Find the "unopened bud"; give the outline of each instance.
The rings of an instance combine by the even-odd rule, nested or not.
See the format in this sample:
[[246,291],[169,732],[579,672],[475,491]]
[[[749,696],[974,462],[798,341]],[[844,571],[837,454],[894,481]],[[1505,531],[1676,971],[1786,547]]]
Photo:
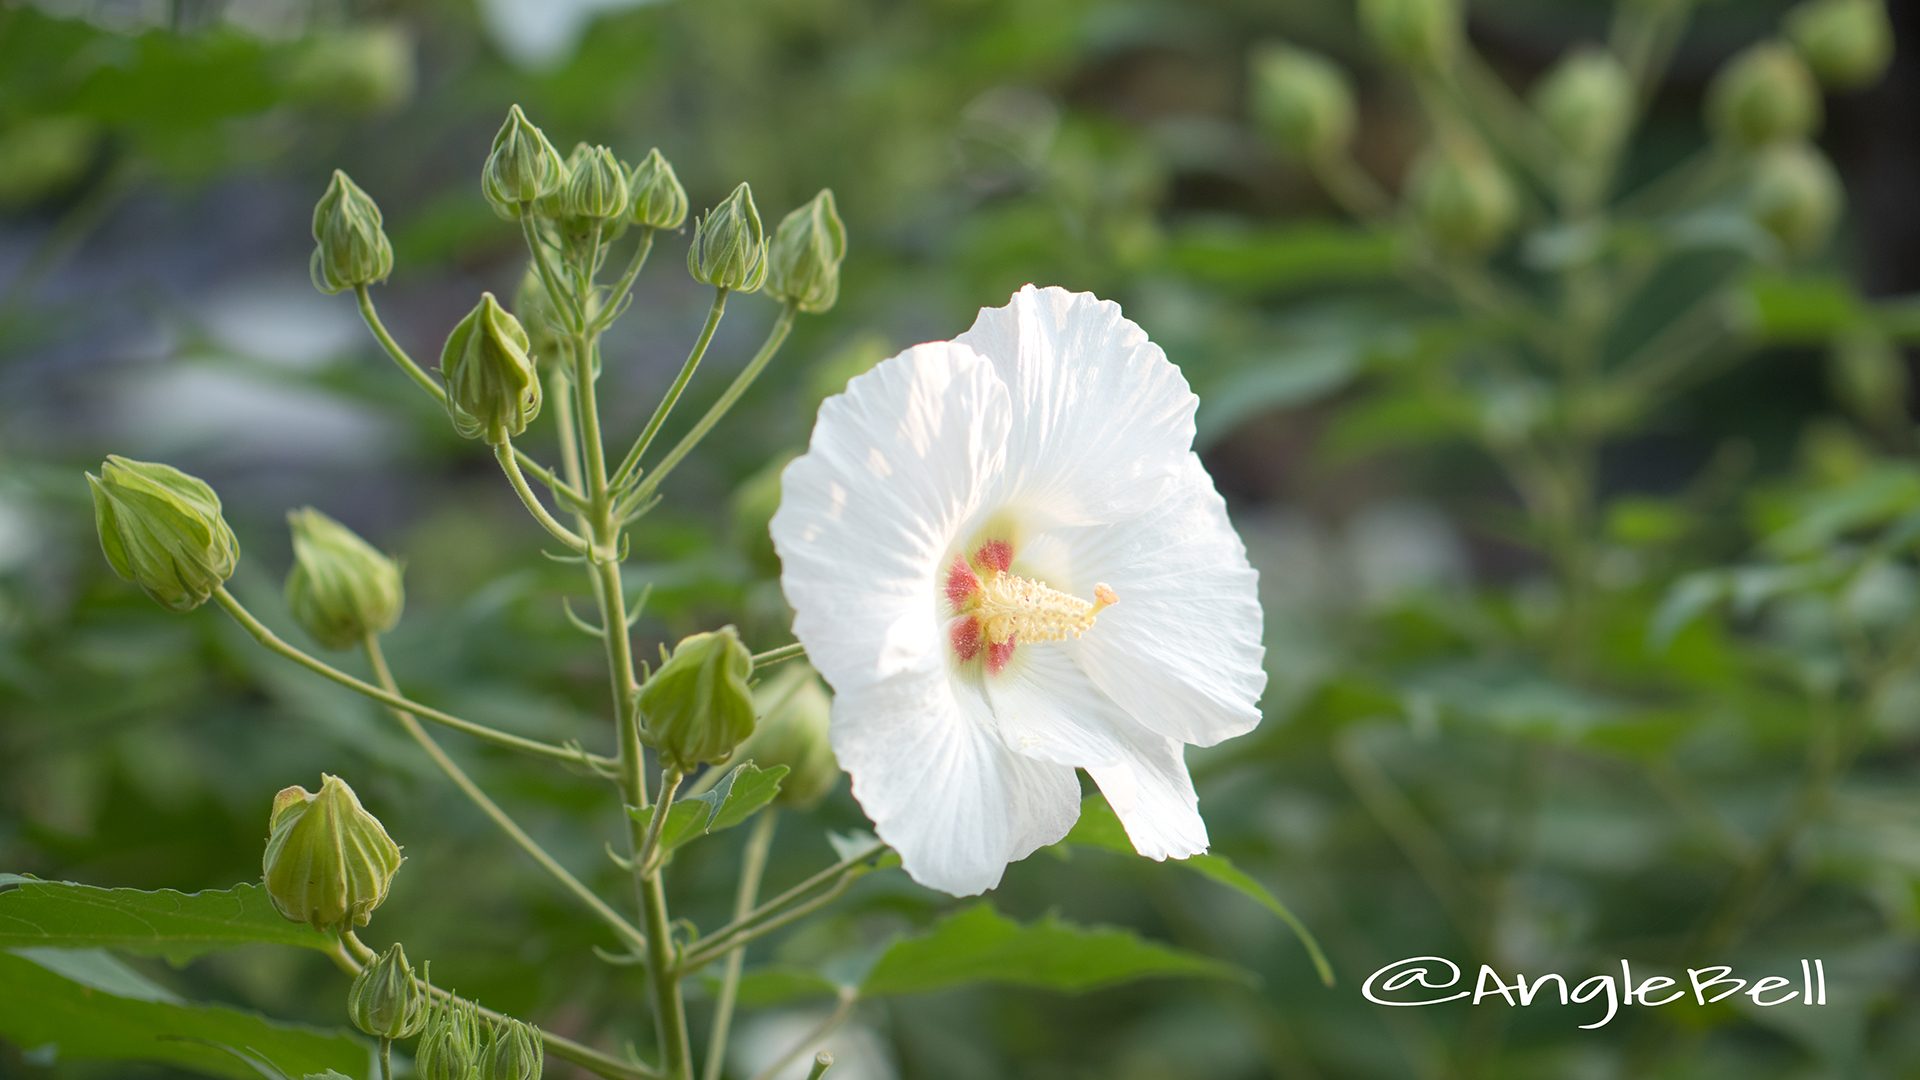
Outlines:
[[1416,166],[1411,179],[1408,197],[1417,225],[1435,247],[1449,254],[1472,256],[1485,254],[1503,242],[1514,226],[1517,215],[1517,198],[1510,180],[1495,161],[1479,145],[1457,140],[1433,150]]
[[822,190],[809,202],[789,213],[780,223],[767,250],[766,294],[795,306],[800,312],[817,313],[830,309],[836,301],[839,288],[840,265],[846,253],[846,235],[831,190]]
[[173,611],[188,611],[204,603],[234,572],[239,553],[236,537],[222,517],[220,500],[207,483],[164,464],[136,461],[115,455],[105,459],[99,476],[88,474],[99,538],[107,560],[119,576],[141,587],[150,597]]
[[516,104],[510,108],[508,116],[496,136],[483,170],[483,192],[497,213],[504,218],[517,221],[526,206],[559,190],[564,178],[564,164],[556,149]]
[[1818,149],[1807,143],[1798,142],[1770,147],[1754,161],[1749,206],[1754,219],[1776,239],[1787,254],[1798,257],[1815,253],[1827,243],[1837,222],[1844,197],[1841,182],[1832,165]]
[[688,211],[688,198],[671,165],[655,147],[634,170],[630,178],[629,187],[632,200],[631,221],[636,225],[658,229],[678,229],[685,219]]
[[1816,131],[1823,118],[1823,104],[1814,77],[1796,52],[1778,41],[1754,45],[1727,63],[1709,86],[1707,102],[1708,121],[1717,136],[1736,145],[1751,148],[1808,137]]
[[330,649],[350,648],[391,628],[399,618],[405,601],[399,564],[336,521],[311,507],[289,513],[295,563],[286,583],[286,598],[293,617],[314,639]]
[[1256,119],[1277,145],[1289,155],[1314,161],[1346,148],[1355,126],[1355,107],[1348,79],[1338,66],[1323,56],[1285,45],[1266,47],[1255,54],[1252,67],[1252,107]]
[[483,1023],[474,1005],[461,999],[450,999],[434,1006],[415,1051],[414,1074],[420,1080],[474,1080],[481,1060]]
[[736,756],[764,767],[784,765],[789,769],[778,796],[780,804],[803,809],[817,804],[833,787],[841,774],[828,737],[831,699],[815,672],[804,663],[791,662],[761,682],[752,693],[760,718],[752,736],[741,746]]
[[541,410],[543,390],[530,353],[530,338],[519,321],[499,305],[491,293],[485,293],[477,306],[455,328],[442,351],[441,369],[448,393],[447,405],[457,431],[465,438],[481,438],[495,446],[521,434]]
[[401,945],[396,943],[361,970],[350,987],[348,1001],[349,1018],[357,1029],[370,1036],[392,1040],[409,1038],[421,1032],[429,1017],[429,994],[416,979]]
[[316,247],[310,261],[310,274],[317,289],[329,294],[382,282],[390,275],[394,259],[391,244],[383,229],[381,212],[376,203],[341,170],[335,170],[328,188],[315,207],[311,228]]
[[696,281],[737,292],[752,292],[759,288],[768,270],[763,227],[748,184],[742,182],[728,197],[697,221],[688,259],[689,270]]
[[478,1080],[539,1080],[543,1070],[543,1045],[537,1029],[514,1019],[504,1019],[494,1025],[490,1038],[483,1052],[478,1072]]
[[607,147],[590,147],[578,162],[569,162],[567,181],[563,190],[561,208],[566,217],[591,221],[608,221],[624,217],[629,209],[629,191],[626,170]]
[[1631,128],[1634,112],[1634,85],[1626,68],[1611,52],[1596,47],[1570,53],[1546,75],[1534,93],[1534,106],[1544,125],[1577,160],[1587,162],[1608,157],[1619,148]]
[[263,861],[264,885],[276,909],[285,917],[326,932],[366,925],[373,911],[383,902],[402,860],[401,852],[379,821],[364,809],[352,789],[339,778],[324,774],[318,794],[294,785],[277,794],[270,817],[270,832]]
[[1787,15],[1786,30],[1807,63],[1826,85],[1843,90],[1858,89],[1875,83],[1885,74],[1894,54],[1894,36],[1883,0],[1807,0]]
[[1417,70],[1428,71],[1442,69],[1451,62],[1461,34],[1461,13],[1456,0],[1360,0],[1360,17],[1365,31],[1377,49],[1390,59]]
[[715,764],[726,760],[754,731],[755,708],[748,682],[753,660],[732,626],[713,632],[699,633],[679,641],[671,655],[642,685],[637,699],[647,742],[656,748],[665,764],[687,772],[699,764]]

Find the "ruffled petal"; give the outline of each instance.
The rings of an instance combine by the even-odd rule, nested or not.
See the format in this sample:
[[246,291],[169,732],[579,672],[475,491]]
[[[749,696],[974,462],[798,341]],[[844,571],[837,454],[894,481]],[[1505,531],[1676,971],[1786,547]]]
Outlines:
[[1169,858],[1181,859],[1206,851],[1209,843],[1206,827],[1198,809],[1198,799],[1184,759],[1184,744],[1134,725],[1123,733],[1129,750],[1125,760],[1112,765],[1090,767],[1088,771],[1119,818],[1137,853],[1157,861]]
[[943,662],[930,668],[906,671],[838,695],[833,704],[831,740],[838,761],[852,776],[852,791],[883,841],[900,854],[905,869],[916,882],[958,896],[974,895],[998,885],[1006,865],[1064,837],[1078,817],[1079,786],[1072,768],[1013,753],[995,735],[983,701],[963,682],[954,679]]
[[913,348],[876,366],[822,405],[807,453],[789,465],[782,477],[782,501],[769,529],[783,566],[782,587],[795,614],[794,631],[820,673],[841,693],[923,662],[944,649],[938,578],[942,558],[967,519],[975,515],[1002,468],[1010,413],[1008,394],[991,365],[963,345],[936,343]]
[[1180,372],[1115,303],[1058,288],[1027,285],[1005,307],[982,310],[974,326],[955,340],[978,351],[994,365],[1011,394],[1013,413],[1008,442],[1005,500],[1031,519],[1049,524],[1107,521],[1145,509],[1158,500],[1160,486],[1191,449],[1197,400]]

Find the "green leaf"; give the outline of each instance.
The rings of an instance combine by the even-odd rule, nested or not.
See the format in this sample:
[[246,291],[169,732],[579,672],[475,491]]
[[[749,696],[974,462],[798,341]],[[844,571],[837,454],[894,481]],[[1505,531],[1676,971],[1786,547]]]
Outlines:
[[1757,275],[1746,283],[1743,304],[1750,331],[1762,341],[1771,344],[1821,344],[1851,330],[1870,324],[1869,316],[1850,282],[1834,276],[1794,277],[1766,274]]
[[1263,230],[1250,229],[1244,222],[1215,221],[1192,225],[1176,231],[1167,248],[1164,262],[1169,268],[1204,283],[1230,289],[1264,293],[1306,288],[1323,289],[1335,283],[1368,282],[1391,278],[1396,271],[1395,240],[1390,232],[1329,223],[1308,223]]
[[[775,965],[747,971],[741,976],[736,992],[738,1006],[749,1009],[759,1009],[801,1000],[834,998],[843,991],[842,985],[822,974],[807,968]],[[711,986],[718,986],[719,978],[710,979]]]
[[[730,828],[741,823],[766,806],[777,796],[782,780],[790,769],[783,765],[763,769],[749,762],[736,766],[708,791],[676,802],[668,811],[660,841],[661,851],[668,852],[698,837]],[[652,811],[629,807],[628,812],[637,820],[646,821]]]
[[49,882],[13,874],[0,874],[0,948],[43,947],[71,949],[107,948],[179,962],[215,950],[249,944],[263,943],[325,950],[334,947],[328,936],[279,916],[261,886],[249,884],[188,894],[172,890],[109,889],[69,882]]
[[860,985],[860,997],[871,997],[932,992],[981,982],[1075,992],[1155,977],[1194,977],[1251,980],[1245,970],[1211,958],[1146,941],[1123,929],[1075,926],[1050,916],[1036,924],[1020,925],[982,903],[945,918],[925,934],[903,938],[890,945]]
[[239,1049],[292,1075],[336,1071],[351,1077],[367,1077],[371,1062],[369,1049],[349,1034],[274,1022],[256,1014],[225,1006],[184,1002],[106,953],[92,950],[24,949],[0,953],[0,1040],[62,1060],[139,1061],[173,1065],[214,1076],[258,1080],[260,1071],[228,1048]]
[[[1327,986],[1335,985],[1335,977],[1329,962],[1317,941],[1301,920],[1270,891],[1223,856],[1203,853],[1171,864],[1198,874],[1238,892],[1259,904],[1287,925],[1305,948],[1322,983]],[[1103,797],[1095,795],[1083,801],[1080,819],[1061,843],[1092,848],[1130,856],[1136,852],[1117,816]]]

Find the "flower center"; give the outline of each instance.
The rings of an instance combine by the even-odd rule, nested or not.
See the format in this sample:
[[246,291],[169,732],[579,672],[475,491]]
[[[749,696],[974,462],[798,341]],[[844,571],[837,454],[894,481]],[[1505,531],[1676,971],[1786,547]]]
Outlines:
[[946,595],[956,617],[949,627],[950,642],[959,661],[970,662],[984,655],[986,671],[995,675],[1005,667],[1018,644],[1076,639],[1092,628],[1099,612],[1117,602],[1118,597],[1107,584],[1096,584],[1091,602],[1058,590],[1041,581],[1011,573],[1012,545],[1004,540],[992,540],[980,545],[971,558],[957,555],[947,575]]

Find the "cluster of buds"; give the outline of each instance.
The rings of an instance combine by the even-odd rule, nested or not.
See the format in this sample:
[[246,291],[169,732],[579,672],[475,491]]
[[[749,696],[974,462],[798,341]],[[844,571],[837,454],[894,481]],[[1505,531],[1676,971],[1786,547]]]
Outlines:
[[273,802],[263,863],[263,879],[271,902],[284,917],[328,933],[366,925],[372,913],[384,900],[402,861],[401,851],[378,820],[364,809],[353,790],[341,779],[323,774],[319,793],[294,785],[279,792]]
[[637,702],[646,742],[657,750],[666,766],[685,772],[701,764],[719,764],[754,732],[756,709],[748,681],[753,665],[752,657],[731,625],[716,631],[696,634],[681,640],[657,670],[653,671],[637,692]]
[[473,1004],[457,997],[433,1005],[415,1054],[415,1075],[424,1080],[538,1080],[544,1069],[544,1047],[538,1030],[509,1017],[490,1023]]

